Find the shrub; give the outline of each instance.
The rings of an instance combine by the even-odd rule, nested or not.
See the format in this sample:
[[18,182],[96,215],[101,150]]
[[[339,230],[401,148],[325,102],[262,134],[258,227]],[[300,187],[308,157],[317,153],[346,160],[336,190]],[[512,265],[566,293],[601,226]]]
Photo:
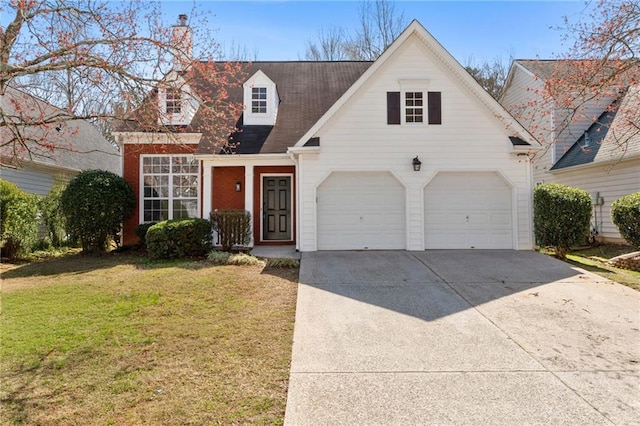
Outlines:
[[55,184],[46,196],[41,199],[40,204],[40,208],[42,219],[48,239],[53,247],[60,247],[67,242],[67,233],[65,227],[65,220],[61,204],[61,197],[68,183],[60,181]]
[[213,263],[217,265],[227,265],[228,263],[229,257],[232,255],[228,252],[221,251],[215,250],[212,251],[208,253],[207,259]]
[[251,242],[251,216],[249,212],[241,209],[227,209],[223,210],[216,210],[210,214],[211,222],[213,229],[217,234],[223,251],[229,251],[235,246],[245,246]]
[[143,223],[136,226],[135,231],[135,233],[139,240],[139,245],[144,248],[146,248],[146,234],[149,228],[154,225],[158,223],[156,222],[146,222],[148,223]]
[[236,265],[243,266],[241,265],[247,266],[264,264],[261,260],[255,257],[245,253],[237,253],[230,255],[227,263],[230,265]]
[[212,245],[211,225],[209,221],[205,219],[195,218],[190,219],[184,219],[172,220],[160,222],[150,227],[146,234],[146,242],[149,255],[153,258],[171,259],[181,257],[203,256],[209,251]]
[[121,177],[111,172],[99,170],[82,171],[71,181],[62,193],[61,204],[66,220],[66,227],[72,238],[79,241],[84,252],[101,251],[106,251],[110,237],[116,240],[122,226],[122,222],[133,214],[136,203],[134,192],[128,183]]
[[[0,239],[4,241],[4,244],[10,243],[13,257],[20,253],[26,253],[30,251],[38,240],[38,203],[39,197],[21,190],[13,183],[0,179]],[[8,245],[6,250],[10,250]]]
[[10,234],[4,234],[0,243],[0,252],[1,256],[11,260],[15,259],[20,251],[21,247],[21,240],[18,238]]
[[567,251],[574,245],[584,240],[588,234],[592,208],[590,195],[586,191],[557,184],[544,184],[536,187],[534,191],[534,226],[536,242],[540,246],[552,246],[557,257],[565,260]]
[[622,237],[634,247],[640,248],[640,192],[639,192],[619,198],[612,203],[611,212],[612,221],[617,227]]

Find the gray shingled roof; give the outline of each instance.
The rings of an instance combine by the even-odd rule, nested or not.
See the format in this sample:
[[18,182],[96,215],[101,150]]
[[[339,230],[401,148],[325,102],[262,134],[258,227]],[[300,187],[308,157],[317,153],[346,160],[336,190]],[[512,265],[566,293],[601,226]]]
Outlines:
[[[120,173],[120,153],[110,142],[105,139],[97,128],[85,120],[72,119],[63,111],[44,101],[12,87],[7,87],[4,95],[0,95],[0,100],[5,116],[17,116],[33,112],[32,120],[41,117],[53,118],[62,117],[59,124],[38,125],[30,126],[20,129],[25,138],[28,149],[20,149],[20,145],[5,144],[12,139],[11,131],[7,126],[0,127],[0,155],[7,161],[15,160],[19,162],[32,162],[48,166],[76,170],[102,169],[116,173]],[[21,112],[17,113],[16,104],[21,105]],[[50,144],[52,149],[45,145]]]
[[[640,129],[629,123],[632,121],[637,124],[640,120],[640,85],[630,86],[622,99],[615,102],[609,110],[604,112],[558,161],[550,170],[558,170],[580,165],[604,163],[640,156]],[[588,144],[584,143],[588,137]]]
[[[242,154],[273,153],[283,153],[297,142],[346,91],[370,66],[373,62],[349,61],[327,62],[315,62],[298,61],[294,62],[252,62],[246,70],[247,75],[251,76],[260,69],[275,83],[280,101],[275,126],[243,126],[241,117],[238,123],[240,131],[232,135],[232,143],[236,147],[224,151]],[[220,149],[210,140],[204,137],[196,153],[203,154],[216,152]],[[230,90],[229,94],[232,102],[242,102],[243,92],[242,88]]]

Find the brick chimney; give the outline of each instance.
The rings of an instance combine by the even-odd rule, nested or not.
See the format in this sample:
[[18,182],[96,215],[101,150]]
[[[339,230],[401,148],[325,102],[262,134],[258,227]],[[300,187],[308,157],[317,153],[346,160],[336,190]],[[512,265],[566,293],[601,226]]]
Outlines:
[[178,23],[172,27],[172,43],[174,51],[174,71],[184,71],[192,61],[192,55],[193,39],[191,30],[187,24],[187,14],[180,14],[178,17]]

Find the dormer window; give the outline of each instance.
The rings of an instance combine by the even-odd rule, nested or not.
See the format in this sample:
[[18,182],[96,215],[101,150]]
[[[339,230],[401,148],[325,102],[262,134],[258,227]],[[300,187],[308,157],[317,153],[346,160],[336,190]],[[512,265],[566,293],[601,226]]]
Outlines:
[[243,83],[244,100],[243,125],[266,125],[271,126],[275,125],[280,101],[276,85],[263,71],[259,70]]
[[165,77],[165,81],[160,84],[158,88],[158,124],[167,125],[177,125],[184,126],[190,124],[199,107],[199,102],[196,96],[192,92],[190,87],[181,76],[174,72],[172,72]]
[[166,114],[180,114],[182,110],[182,105],[181,93],[180,89],[176,88],[166,88],[166,103],[165,101],[166,108]]
[[252,90],[252,113],[256,113],[267,114],[267,87],[253,87]]

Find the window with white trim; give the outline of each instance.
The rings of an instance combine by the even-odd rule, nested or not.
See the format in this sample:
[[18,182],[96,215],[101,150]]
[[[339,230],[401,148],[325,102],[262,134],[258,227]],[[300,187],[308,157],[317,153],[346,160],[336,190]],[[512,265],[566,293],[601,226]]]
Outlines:
[[181,97],[181,93],[180,89],[176,88],[172,88],[168,87],[166,90],[166,100],[165,105],[166,109],[165,110],[167,114],[180,114],[182,109],[181,106],[182,101]]
[[405,92],[405,123],[423,123],[424,112],[423,107],[423,92]]
[[253,87],[252,90],[252,113],[262,113],[267,114],[267,87]]
[[199,162],[191,156],[168,155],[166,156],[142,156],[142,171],[143,189],[142,194],[143,222],[160,221],[174,219],[198,217]]

